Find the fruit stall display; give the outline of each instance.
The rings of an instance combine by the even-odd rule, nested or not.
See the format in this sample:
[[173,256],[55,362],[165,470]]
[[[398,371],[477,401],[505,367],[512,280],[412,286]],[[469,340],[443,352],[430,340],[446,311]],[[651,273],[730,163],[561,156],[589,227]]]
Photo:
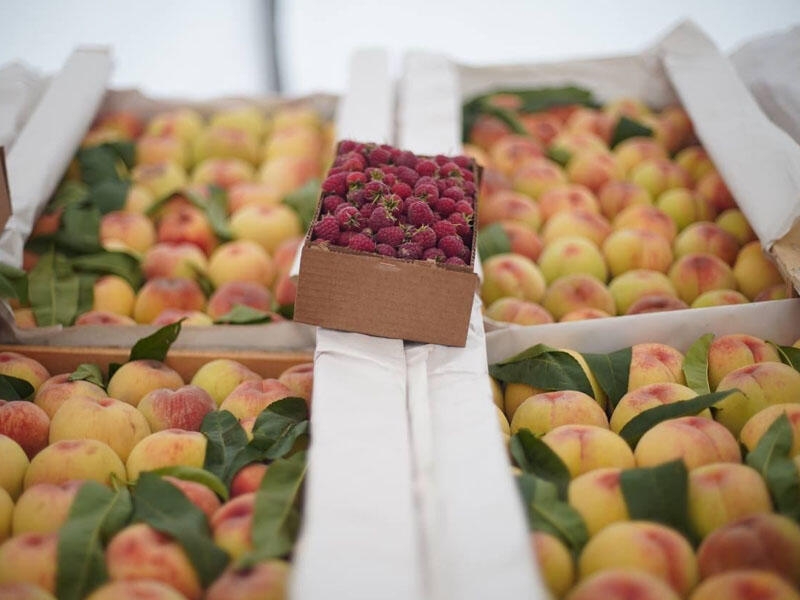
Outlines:
[[86,362],[71,372],[51,372],[41,363],[17,352],[0,352],[0,383],[3,387],[0,422],[0,598],[134,598],[144,594],[156,598],[212,598],[285,597],[293,545],[301,522],[301,492],[305,471],[313,372],[311,362],[299,363],[268,379],[232,358],[211,359],[186,378],[163,361],[180,328],[170,324],[138,342],[123,361],[104,372],[97,364]]

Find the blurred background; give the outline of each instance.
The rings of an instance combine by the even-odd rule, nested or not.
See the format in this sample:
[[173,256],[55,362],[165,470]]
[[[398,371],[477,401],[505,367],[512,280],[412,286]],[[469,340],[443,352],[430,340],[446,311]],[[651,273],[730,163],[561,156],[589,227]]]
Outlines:
[[87,44],[112,46],[115,60],[113,87],[140,87],[151,95],[199,98],[233,94],[250,95],[279,90],[292,96],[315,91],[341,92],[346,82],[347,62],[352,50],[367,46],[386,47],[392,52],[393,66],[399,72],[403,52],[410,49],[437,51],[469,63],[525,62],[634,52],[643,49],[682,18],[693,18],[725,52],[754,37],[800,24],[800,0],[562,0],[463,0],[456,2],[413,0],[376,2],[372,0],[235,0],[226,2],[218,0],[1,0],[0,5],[0,66],[17,60],[45,74],[59,69],[75,45]]

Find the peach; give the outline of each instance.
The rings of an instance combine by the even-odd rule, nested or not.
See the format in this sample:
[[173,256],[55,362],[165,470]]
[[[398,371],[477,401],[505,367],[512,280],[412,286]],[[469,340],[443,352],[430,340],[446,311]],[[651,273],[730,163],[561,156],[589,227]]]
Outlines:
[[511,190],[500,190],[488,196],[478,205],[480,226],[485,226],[495,222],[504,221],[519,223],[534,231],[539,229],[542,219],[540,206],[533,200],[524,194]]
[[109,396],[137,407],[142,398],[150,391],[160,388],[176,389],[184,385],[182,377],[173,369],[159,361],[143,359],[128,362],[121,366],[114,374],[108,382],[107,391]]
[[582,517],[591,538],[609,524],[630,519],[626,503],[620,483],[621,468],[607,467],[593,470],[572,479],[568,487],[568,502]]
[[740,433],[740,442],[750,451],[754,450],[761,438],[778,417],[785,413],[791,425],[793,441],[790,451],[790,456],[800,456],[800,401],[791,403],[775,404],[767,407],[754,414],[743,427]]
[[686,111],[681,106],[671,106],[665,108],[660,114],[656,115],[654,133],[659,142],[671,153],[680,149],[688,143],[695,141],[693,125]]
[[503,410],[503,391],[502,386],[499,381],[492,377],[490,377],[490,384],[492,395],[493,402],[498,409]]
[[17,308],[13,310],[14,318],[14,325],[20,329],[29,329],[38,327],[33,310],[30,308]]
[[511,175],[513,189],[536,199],[548,190],[566,183],[567,179],[563,169],[557,163],[543,157],[524,162],[515,169]]
[[489,305],[499,298],[509,296],[535,302],[540,301],[544,294],[546,285],[544,277],[536,263],[525,257],[513,254],[507,253],[492,256],[483,262],[484,276],[481,289],[481,296],[485,304]]
[[204,462],[207,442],[206,437],[200,432],[177,429],[165,429],[151,434],[140,441],[131,451],[126,462],[127,476],[129,480],[136,480],[141,472],[155,470],[163,467],[180,465],[201,468]]
[[565,275],[583,273],[593,276],[601,282],[605,282],[608,272],[603,255],[597,246],[587,239],[575,236],[570,236],[557,239],[544,247],[538,261],[541,272],[547,282],[552,283],[557,279]]
[[240,129],[216,125],[212,125],[199,134],[194,141],[194,159],[197,164],[212,158],[235,158],[254,165],[258,163],[261,157],[257,136],[250,132]]
[[[199,273],[206,273],[208,262],[204,253],[198,245],[187,241],[179,242],[159,242],[145,253],[141,265],[142,271],[146,279],[163,278],[179,278],[196,279]],[[132,299],[131,306],[131,314],[134,303]]]
[[24,533],[13,537],[0,544],[0,586],[12,583],[27,583],[37,586],[41,589],[54,594],[56,590],[56,581],[58,534],[54,533]]
[[249,133],[259,139],[266,134],[269,129],[270,125],[260,109],[253,106],[237,106],[237,107],[225,109],[215,113],[211,118],[210,123],[211,127],[221,127],[251,132]]
[[560,318],[559,322],[564,322],[584,320],[609,317],[613,315],[601,310],[592,308],[584,308],[571,311]]
[[47,446],[47,438],[50,425],[50,419],[44,411],[32,402],[18,400],[0,403],[0,434],[15,440],[25,452],[30,460]]
[[726,289],[720,289],[716,290],[710,290],[701,294],[695,298],[691,305],[692,308],[702,308],[706,307],[730,305],[748,303],[749,301],[745,296],[736,290]]
[[608,288],[615,302],[617,311],[621,314],[627,314],[631,307],[641,299],[654,296],[667,296],[678,297],[675,289],[668,277],[661,272],[644,269],[633,269],[614,277],[609,284]]
[[638,205],[651,205],[653,201],[649,193],[642,187],[631,182],[618,180],[612,180],[605,184],[598,192],[598,200],[601,212],[608,219],[613,219],[621,212],[628,207]]
[[716,170],[707,173],[700,178],[696,183],[695,190],[698,195],[707,200],[717,213],[729,209],[737,207],[734,199],[722,178]]
[[215,544],[227,552],[232,559],[238,559],[252,549],[252,533],[253,515],[255,508],[255,493],[246,493],[233,498],[221,506],[212,516],[211,525]]
[[217,319],[228,313],[238,305],[248,306],[268,313],[272,305],[272,296],[268,289],[260,284],[249,281],[239,281],[235,280],[224,283],[218,287],[209,300],[206,312],[213,319]]
[[38,390],[34,399],[35,404],[44,410],[51,419],[66,400],[73,397],[82,397],[94,399],[106,398],[106,394],[102,387],[90,382],[82,380],[70,381],[71,373],[63,373],[52,377],[45,381]]
[[[602,108],[603,112],[617,118],[624,116],[634,120],[642,117],[651,114],[649,107],[642,101],[636,98],[626,97],[621,97],[606,103]],[[633,139],[650,141],[650,138],[631,138]]]
[[670,294],[651,294],[640,297],[630,306],[625,314],[630,315],[686,309],[688,306],[686,303]]
[[594,600],[602,598],[604,600],[628,600],[634,598],[638,600],[677,600],[681,597],[666,583],[659,578],[642,571],[637,571],[626,568],[611,568],[595,573],[582,581],[567,595],[567,600]]
[[278,307],[282,310],[287,307],[293,307],[296,298],[297,288],[296,280],[287,272],[283,272],[278,278],[274,286],[274,291],[275,301]]
[[545,113],[530,113],[520,115],[519,119],[527,131],[532,137],[543,145],[549,144],[562,129],[563,125],[559,119],[553,115]]
[[319,128],[323,127],[321,117],[317,110],[311,106],[306,104],[295,104],[281,107],[272,115],[273,119],[273,131],[279,131],[282,129],[300,125],[313,128]]
[[613,130],[615,120],[613,116],[592,108],[580,107],[572,112],[565,122],[565,126],[567,130],[571,131],[592,133],[601,139],[606,143],[610,141]]
[[150,280],[139,290],[134,307],[133,316],[138,323],[150,323],[163,311],[168,308],[174,308],[184,310],[203,310],[205,306],[205,297],[200,287],[193,279],[183,278],[155,278]]
[[722,229],[734,237],[741,246],[757,239],[757,237],[743,213],[738,208],[731,208],[725,210],[717,216],[715,223]]
[[296,236],[282,241],[271,255],[276,271],[280,273],[289,271],[293,263],[298,250],[304,242],[303,236]]
[[717,386],[716,391],[733,390],[733,393],[716,404],[717,411],[715,418],[729,429],[733,434],[738,436],[742,428],[751,417],[768,406],[788,402],[796,402],[800,396],[800,373],[789,366],[778,362],[760,362],[739,368],[726,374]]
[[96,311],[106,311],[126,316],[131,316],[135,300],[135,292],[132,286],[123,278],[115,275],[105,275],[98,278],[93,285],[93,303],[92,308]]
[[538,203],[544,221],[548,221],[556,214],[572,210],[580,210],[596,214],[600,212],[598,201],[593,192],[582,185],[565,183],[549,189],[539,196]]
[[[686,386],[672,382],[664,382],[662,383],[652,383],[638,387],[629,391],[620,399],[611,416],[610,428],[618,434],[628,422],[646,410],[666,404],[692,399],[697,396],[696,392]],[[700,413],[711,419],[711,413],[707,410]]]
[[693,592],[690,600],[716,600],[722,598],[729,600],[751,600],[757,598],[761,600],[798,600],[800,594],[785,580],[770,572],[758,570],[742,570],[715,575],[703,581]]
[[687,226],[675,240],[674,245],[675,256],[679,257],[694,253],[701,253],[712,254],[720,258],[729,265],[733,264],[739,251],[739,245],[737,239],[712,222],[698,222]]
[[3,469],[0,470],[0,489],[3,489],[14,500],[17,498],[22,490],[24,477],[29,465],[29,460],[23,448],[13,439],[7,436],[0,434],[0,454],[3,458]]
[[783,283],[781,275],[774,263],[765,255],[758,241],[752,241],[743,246],[740,250],[733,267],[733,275],[739,290],[752,300],[763,290],[771,286]]
[[607,237],[602,247],[602,252],[612,276],[617,276],[630,270],[643,269],[665,272],[669,269],[673,259],[673,255],[670,243],[663,237],[652,232],[635,229],[621,229],[613,232]]
[[585,186],[596,194],[610,181],[623,179],[622,171],[611,154],[606,152],[591,152],[583,152],[573,155],[568,162],[566,171],[570,181]]
[[716,390],[723,378],[729,373],[741,367],[762,362],[781,362],[780,356],[774,346],[757,337],[745,334],[729,334],[718,337],[710,344],[707,357],[708,363],[708,376],[711,389]]
[[192,174],[192,184],[213,185],[227,190],[236,184],[253,181],[255,174],[253,168],[249,163],[237,158],[209,158],[197,164]]
[[698,568],[692,547],[686,539],[676,531],[668,527],[657,523],[644,521],[626,521],[612,523],[603,529],[588,542],[581,553],[579,560],[579,569],[581,580],[604,569],[625,568],[648,573],[662,580],[681,596],[685,597],[698,581]]
[[111,398],[94,399],[79,397],[73,397],[64,402],[53,417],[50,428],[49,439],[51,444],[58,441],[73,439],[93,439],[103,442],[112,448],[124,463],[134,446],[151,432],[144,415],[128,403]]
[[628,392],[651,383],[674,383],[685,384],[685,379],[682,371],[683,355],[674,348],[665,344],[654,343],[633,344],[629,378]]
[[510,248],[510,252],[524,256],[534,261],[536,261],[541,254],[543,243],[538,234],[524,224],[516,221],[498,221],[499,225],[507,237]]
[[[504,122],[497,118],[487,114],[483,114],[478,116],[469,133],[469,138],[472,144],[482,151],[488,150],[497,142],[508,135],[510,130]],[[484,167],[488,164],[484,162]]]
[[661,236],[671,244],[677,235],[677,229],[673,220],[665,213],[655,206],[639,204],[630,206],[621,211],[614,219],[613,226],[615,230],[631,229],[648,231]]
[[704,538],[715,530],[740,518],[759,513],[768,513],[773,510],[768,490],[763,480],[757,471],[746,465],[733,463],[716,463],[702,466],[689,472],[688,500],[689,516],[693,528],[697,534]]
[[260,381],[261,377],[241,363],[231,359],[216,359],[205,364],[197,370],[191,381],[191,385],[200,387],[206,391],[218,405],[240,384],[246,381]]
[[504,297],[497,300],[487,307],[484,313],[486,317],[502,322],[514,323],[520,325],[535,325],[555,322],[553,316],[540,304],[511,297]]
[[752,301],[756,302],[786,299],[791,297],[789,286],[783,282],[763,289],[756,296]]
[[4,351],[0,353],[0,375],[7,375],[26,380],[32,385],[35,391],[51,376],[45,367],[35,360],[16,352],[8,351]]
[[153,325],[162,326],[182,321],[182,327],[197,326],[209,326],[214,324],[213,319],[208,315],[199,311],[195,311],[167,308],[162,311],[152,322]]
[[136,184],[129,187],[123,209],[124,211],[144,214],[155,204],[155,199],[150,191],[144,186]]
[[191,167],[192,157],[184,141],[175,135],[158,135],[146,134],[137,140],[135,149],[136,153],[136,164],[156,164],[164,162],[172,162],[185,168]]
[[544,307],[557,320],[561,320],[566,314],[582,308],[593,308],[601,310],[605,313],[611,315],[616,314],[616,308],[614,298],[606,286],[592,275],[580,273],[563,275],[552,282],[546,291],[542,303]]
[[613,151],[614,156],[623,173],[626,174],[634,167],[644,160],[648,159],[657,158],[664,159],[668,158],[666,151],[657,141],[652,138],[646,137],[634,137],[624,140],[616,145]]
[[156,238],[156,233],[152,223],[146,216],[136,213],[121,211],[112,211],[104,215],[101,219],[99,233],[101,244],[107,248],[111,247],[114,243],[118,243],[137,252],[142,253],[155,244]]
[[86,598],[89,600],[185,600],[185,596],[172,587],[158,581],[147,579],[133,579],[108,582],[97,588]]
[[699,197],[691,190],[681,187],[677,187],[662,192],[657,198],[655,204],[661,211],[672,219],[679,231],[681,231],[694,222],[712,219],[715,214],[707,204],[705,200]]
[[257,492],[268,469],[268,465],[261,463],[252,463],[240,469],[236,474],[231,481],[230,490],[230,496],[233,498],[244,494]]
[[595,399],[581,392],[568,390],[536,394],[529,397],[521,403],[515,412],[510,424],[510,430],[513,435],[522,429],[529,429],[534,435],[541,436],[561,425],[582,424],[608,428],[608,420],[603,409]]
[[97,311],[93,310],[82,314],[77,317],[74,323],[75,326],[104,325],[109,325],[132,326],[137,324],[131,317],[120,315],[116,313],[107,311]]
[[228,189],[228,209],[231,214],[244,206],[253,205],[274,205],[280,203],[281,199],[280,195],[270,186],[266,184],[257,182],[244,181],[231,185]]
[[165,475],[163,479],[171,483],[180,490],[189,501],[202,511],[210,523],[213,513],[221,506],[221,502],[215,493],[208,487],[198,482]]
[[216,249],[210,258],[208,270],[209,276],[214,285],[218,287],[225,283],[233,281],[248,281],[265,286],[271,286],[276,274],[275,267],[269,255],[260,245],[248,240],[238,240],[223,244]]
[[108,486],[114,478],[125,480],[125,467],[117,454],[105,443],[92,439],[73,439],[58,441],[51,444],[34,457],[26,471],[23,488],[27,489],[39,483],[57,484],[76,479],[93,480]]
[[249,240],[261,245],[268,254],[274,251],[280,243],[288,239],[301,235],[302,231],[299,218],[294,211],[283,205],[268,206],[254,205],[244,207],[235,213],[230,220],[230,228],[235,238]]
[[138,411],[143,415],[152,432],[175,428],[191,431],[199,431],[205,415],[216,409],[216,403],[205,390],[197,386],[187,385],[174,390],[163,388],[152,390],[143,397],[137,406]]
[[234,566],[230,567],[209,587],[205,596],[206,600],[227,600],[233,598],[240,600],[282,600],[288,597],[290,566],[283,560],[269,560],[267,561],[259,562],[245,569],[238,569]]
[[[11,535],[12,527],[12,522],[14,507],[14,501],[6,490],[0,487],[0,543],[6,540]],[[2,597],[2,588],[0,588],[0,597]]]
[[67,519],[74,500],[84,482],[80,480],[71,480],[55,484],[47,483],[40,483],[27,488],[18,499],[13,511],[13,532],[15,536],[27,532],[42,533],[57,532]]
[[703,176],[714,169],[713,163],[706,152],[701,146],[693,145],[685,148],[676,154],[675,158],[675,162],[686,170],[690,176],[692,181],[696,183]]
[[282,197],[299,188],[315,177],[319,177],[320,165],[317,160],[306,157],[285,156],[272,159],[263,163],[258,172],[256,177],[259,182],[269,185]]
[[197,111],[187,108],[182,108],[173,110],[162,112],[154,116],[147,125],[146,132],[153,135],[175,135],[187,142],[191,142],[201,132],[203,125],[203,119]]
[[509,443],[510,435],[511,437],[510,425],[508,420],[503,412],[499,407],[495,407],[495,410],[499,427],[506,445]]
[[220,410],[227,410],[234,414],[238,419],[244,419],[250,417],[256,417],[270,404],[276,401],[293,395],[292,390],[276,379],[265,379],[258,381],[244,381],[231,391],[219,407]]
[[117,110],[105,114],[100,117],[94,125],[94,128],[115,131],[120,134],[121,138],[130,139],[138,138],[144,128],[140,117],[132,112],[123,110]]
[[298,126],[279,130],[267,139],[263,149],[264,161],[285,156],[312,157],[319,159],[323,151],[324,140],[318,131],[305,127]]
[[489,146],[485,146],[489,151],[489,157],[493,168],[508,176],[525,164],[537,159],[542,158],[544,154],[540,144],[529,137],[517,135],[506,135],[499,138]]
[[105,551],[106,565],[111,581],[150,579],[167,584],[191,600],[198,600],[202,597],[203,589],[198,575],[182,547],[169,536],[158,531],[143,522],[126,526],[112,538]]
[[182,168],[174,163],[170,162],[163,162],[156,164],[151,164],[139,165],[134,168],[131,173],[133,183],[145,188],[157,201],[170,195],[186,185],[187,181],[186,174]]
[[644,160],[634,167],[628,175],[629,180],[645,188],[654,199],[667,190],[682,187],[689,187],[689,176],[683,168],[667,159],[657,158]]
[[562,130],[551,142],[549,149],[550,153],[563,154],[570,156],[584,152],[607,152],[608,149],[606,143],[599,137],[593,133],[586,131],[578,131]]
[[600,247],[612,230],[610,225],[603,215],[579,209],[574,209],[556,213],[545,225],[542,231],[542,239],[546,245],[558,239],[571,236],[578,236],[588,239]]
[[707,464],[723,462],[741,463],[741,455],[736,438],[723,426],[708,418],[689,416],[660,422],[647,431],[637,443],[634,453],[638,467],[651,467],[678,459],[682,459],[688,470]]
[[191,205],[169,207],[159,219],[157,232],[158,242],[162,243],[183,244],[192,244],[199,248],[205,256],[209,256],[217,245],[218,241],[209,221],[204,212],[200,209]]
[[727,263],[716,256],[709,254],[691,253],[677,259],[670,269],[668,274],[680,298],[690,304],[699,296],[708,291],[716,289],[736,289],[737,283],[733,272]]
[[567,467],[572,477],[603,467],[609,467],[632,468],[635,464],[634,456],[629,447],[621,437],[605,428],[592,425],[573,424],[556,427],[544,435],[542,439],[562,460]]
[[572,587],[575,577],[575,568],[571,554],[562,541],[554,535],[541,531],[530,532],[530,542],[539,572],[542,574],[546,587],[555,597],[560,598]]

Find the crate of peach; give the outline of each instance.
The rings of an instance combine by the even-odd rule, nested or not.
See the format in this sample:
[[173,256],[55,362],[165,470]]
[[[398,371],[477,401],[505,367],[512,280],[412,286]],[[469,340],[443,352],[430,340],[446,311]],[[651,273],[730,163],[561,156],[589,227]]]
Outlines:
[[288,272],[315,208],[320,178],[331,158],[333,97],[320,96],[296,101],[233,100],[203,103],[162,102],[146,98],[134,92],[108,92],[98,118],[83,141],[54,195],[37,220],[24,251],[23,272],[8,268],[2,272],[5,296],[11,300],[17,327],[166,324],[182,319],[186,327],[219,324],[256,324],[292,319],[295,286]]

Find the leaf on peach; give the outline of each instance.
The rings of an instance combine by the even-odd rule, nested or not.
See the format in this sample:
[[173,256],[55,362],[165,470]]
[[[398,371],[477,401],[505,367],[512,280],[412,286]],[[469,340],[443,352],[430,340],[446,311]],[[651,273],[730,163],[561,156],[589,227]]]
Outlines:
[[592,372],[608,398],[609,405],[608,409],[611,413],[621,398],[627,393],[632,351],[632,347],[627,347],[611,353],[605,354],[584,353],[582,354]]
[[555,485],[558,491],[559,498],[565,499],[567,495],[567,490],[571,476],[566,466],[559,456],[543,441],[535,436],[529,429],[523,428],[511,437],[509,441],[509,450],[516,463],[523,472],[532,474]]
[[782,413],[766,431],[756,446],[746,457],[746,463],[760,473],[766,484],[778,512],[800,522],[800,473],[790,455],[793,439],[792,426],[786,414]]
[[700,395],[707,394],[711,392],[708,376],[708,356],[710,346],[714,339],[714,334],[708,333],[697,339],[689,348],[685,356],[682,368],[686,381],[688,387]]
[[0,376],[0,399],[12,401],[15,400],[23,400],[32,399],[35,391],[32,385],[27,380],[4,374]]
[[249,444],[262,452],[264,458],[272,460],[285,456],[293,447],[298,438],[309,433],[309,416],[306,402],[300,397],[287,397],[272,403],[259,414],[253,428],[253,439]]
[[545,391],[578,390],[594,398],[594,392],[587,376],[583,369],[576,359],[568,353],[543,344],[538,344],[504,361],[490,365],[489,370],[491,376],[505,383],[523,383]]

